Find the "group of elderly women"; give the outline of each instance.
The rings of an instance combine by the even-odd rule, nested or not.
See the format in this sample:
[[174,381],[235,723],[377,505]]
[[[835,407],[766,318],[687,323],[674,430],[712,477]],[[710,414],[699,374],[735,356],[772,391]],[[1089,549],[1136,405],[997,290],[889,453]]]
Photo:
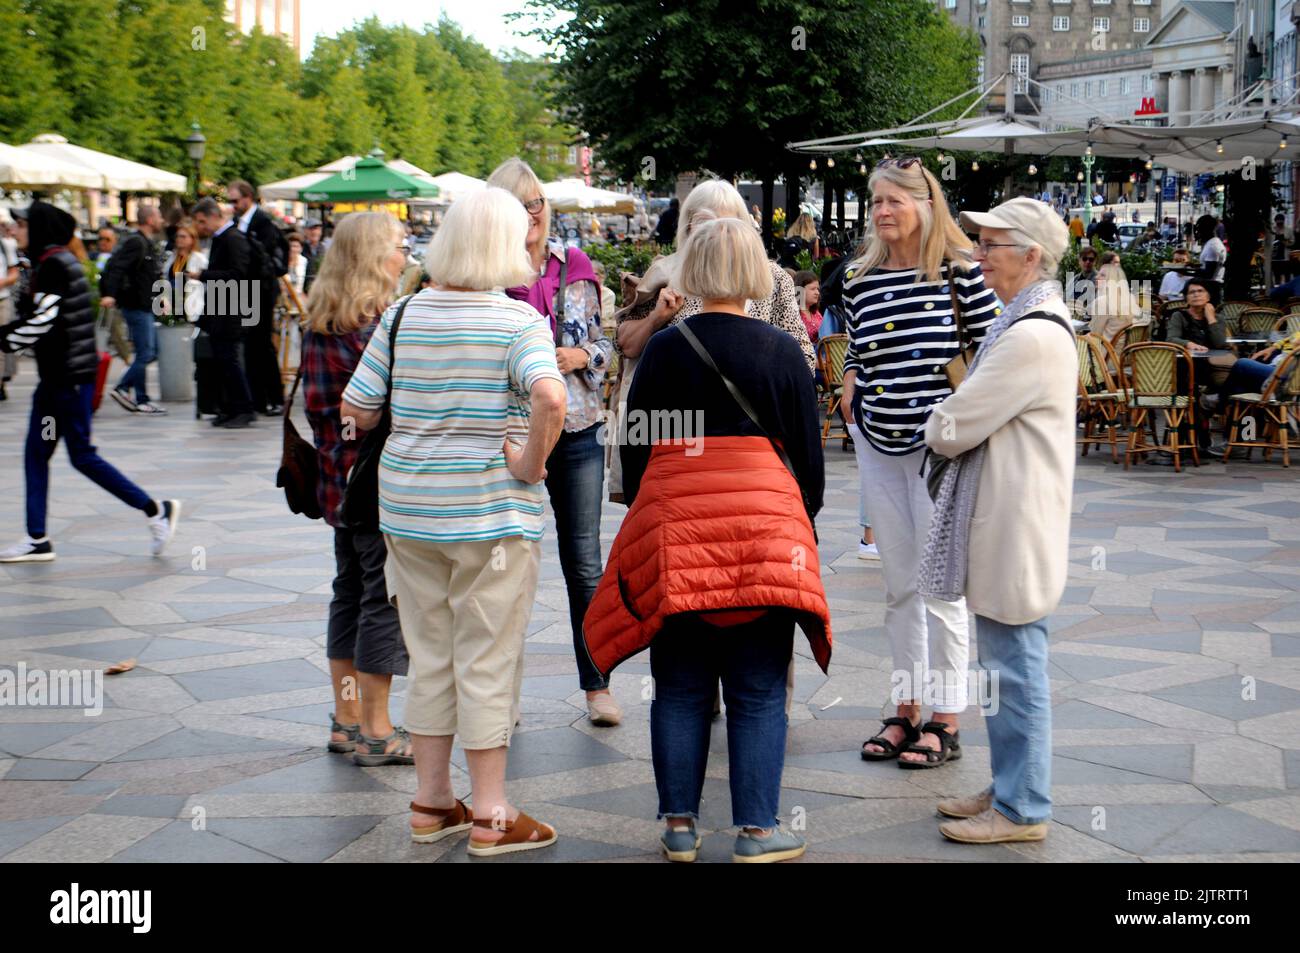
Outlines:
[[[486,189],[453,203],[426,254],[431,287],[392,303],[403,261],[400,226],[384,213],[356,213],[341,222],[310,297],[303,353],[305,400],[320,456],[320,507],[334,528],[337,566],[327,648],[336,695],[330,747],[365,765],[415,763],[418,782],[409,816],[412,839],[429,844],[468,830],[468,853],[485,857],[555,844],[555,828],[520,811],[506,796],[507,753],[519,716],[525,637],[537,587],[546,485],[554,515],[580,684],[594,725],[616,725],[623,716],[608,687],[612,669],[648,647],[654,689],[649,718],[664,854],[672,861],[695,861],[702,841],[696,829],[718,696],[725,702],[735,862],[774,862],[801,856],[805,839],[778,819],[797,625],[823,671],[831,660],[831,626],[814,525],[825,487],[812,348],[789,275],[769,259],[738,191],[721,180],[698,184],[681,208],[675,253],[654,262],[619,315],[615,342],[601,332],[600,288],[584,254],[548,240],[550,209],[536,175],[517,158],[495,171]],[[851,431],[886,584],[886,628],[908,688],[862,757],[926,769],[961,756],[956,720],[967,706],[967,606],[976,613],[980,660],[996,677],[996,711],[987,713],[994,785],[982,795],[940,802],[945,837],[970,843],[1041,839],[1049,816],[1050,715],[1045,624],[1064,588],[1073,455],[1073,338],[1053,275],[1067,234],[1047,205],[1021,198],[963,222],[981,235],[974,253],[919,159],[886,160],[871,177],[872,231],[843,288],[853,316],[841,409]],[[360,436],[388,416],[391,428],[379,462],[377,531],[344,524],[340,507]],[[602,570],[599,528],[604,476],[603,381],[616,346],[622,357],[610,494],[630,506]],[[465,750],[473,807],[455,797],[450,764],[454,739]],[[388,721],[391,676],[410,673],[404,728]],[[944,372],[966,343],[979,345],[956,392]]]

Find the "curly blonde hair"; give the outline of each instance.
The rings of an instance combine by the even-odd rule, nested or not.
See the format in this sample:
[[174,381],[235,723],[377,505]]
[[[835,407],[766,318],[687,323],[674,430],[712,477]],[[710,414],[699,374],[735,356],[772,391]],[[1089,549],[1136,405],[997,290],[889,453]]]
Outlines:
[[336,228],[307,300],[305,326],[314,332],[338,335],[350,333],[371,322],[385,310],[394,298],[395,284],[383,265],[394,249],[402,225],[389,212],[354,212],[345,217]]

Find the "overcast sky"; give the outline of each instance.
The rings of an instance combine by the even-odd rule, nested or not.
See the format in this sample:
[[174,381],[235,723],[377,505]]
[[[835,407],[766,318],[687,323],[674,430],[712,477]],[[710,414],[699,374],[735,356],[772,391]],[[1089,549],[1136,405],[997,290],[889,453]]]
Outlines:
[[443,13],[459,24],[463,30],[495,53],[516,48],[535,55],[544,55],[548,49],[535,39],[518,35],[514,30],[528,28],[523,25],[510,26],[503,14],[524,8],[523,0],[351,0],[347,2],[324,2],[320,0],[308,0],[301,4],[301,25],[303,33],[303,57],[309,55],[317,35],[335,35],[356,22],[375,15],[385,24],[402,24],[418,29],[426,23],[436,23]]

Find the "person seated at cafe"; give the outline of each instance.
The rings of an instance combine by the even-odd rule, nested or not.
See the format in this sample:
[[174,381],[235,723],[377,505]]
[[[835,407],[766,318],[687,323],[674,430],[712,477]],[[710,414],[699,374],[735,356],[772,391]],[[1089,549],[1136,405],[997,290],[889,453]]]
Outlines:
[[1184,289],[1186,304],[1169,315],[1166,328],[1166,342],[1185,346],[1195,355],[1212,349],[1221,350],[1228,348],[1225,325],[1218,318],[1210,298],[1211,292],[1207,282],[1196,277],[1187,281]]
[[797,294],[802,290],[800,310],[800,315],[812,343],[816,345],[822,320],[822,314],[820,308],[820,285],[817,273],[810,270],[796,272],[793,279]]
[[1132,325],[1149,323],[1149,316],[1143,316],[1140,306],[1130,291],[1128,281],[1116,255],[1111,251],[1103,255],[1103,263],[1097,274],[1095,295],[1089,308],[1090,332],[1111,341],[1122,330]]
[[[1240,394],[1261,394],[1288,354],[1300,347],[1300,331],[1278,342],[1261,349],[1249,357],[1235,360],[1216,392],[1206,392],[1201,399],[1201,406],[1210,415],[1223,411],[1232,396]],[[1212,456],[1221,457],[1225,453],[1229,426],[1228,418],[1225,413],[1221,437],[1217,433],[1208,451]]]
[[1074,300],[1095,294],[1097,253],[1095,249],[1086,245],[1080,248],[1078,258],[1078,271],[1070,275],[1070,279],[1067,283],[1067,289],[1070,300]]
[[1190,256],[1186,248],[1179,247],[1173,253],[1172,263],[1175,267],[1166,272],[1162,280],[1158,293],[1162,300],[1166,301],[1183,298],[1184,288],[1188,281],[1188,276],[1177,269],[1188,267]]

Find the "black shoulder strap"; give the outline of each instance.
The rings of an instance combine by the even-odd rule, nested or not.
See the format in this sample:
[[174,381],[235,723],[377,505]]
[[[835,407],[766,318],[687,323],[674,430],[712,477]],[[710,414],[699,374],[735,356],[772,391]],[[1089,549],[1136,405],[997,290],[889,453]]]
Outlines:
[[399,305],[389,332],[389,373],[388,386],[383,407],[383,413],[388,412],[395,383],[393,377],[397,334],[406,306],[414,295],[408,295]]
[[561,346],[566,305],[567,271],[567,260],[568,254],[567,249],[561,261],[559,280],[559,287],[555,304],[554,327],[554,336],[556,347]]
[[1037,319],[1049,320],[1064,328],[1070,334],[1072,341],[1076,336],[1076,330],[1060,316],[1050,312],[1041,310],[1026,314],[1017,319],[1013,324],[1024,320]]
[[737,386],[720,370],[707,350],[690,329],[686,320],[682,320],[675,325],[702,361],[715,372],[738,405],[764,437],[768,439],[784,466],[795,479],[797,486],[799,481],[789,457],[784,449],[762,425],[754,408]]

